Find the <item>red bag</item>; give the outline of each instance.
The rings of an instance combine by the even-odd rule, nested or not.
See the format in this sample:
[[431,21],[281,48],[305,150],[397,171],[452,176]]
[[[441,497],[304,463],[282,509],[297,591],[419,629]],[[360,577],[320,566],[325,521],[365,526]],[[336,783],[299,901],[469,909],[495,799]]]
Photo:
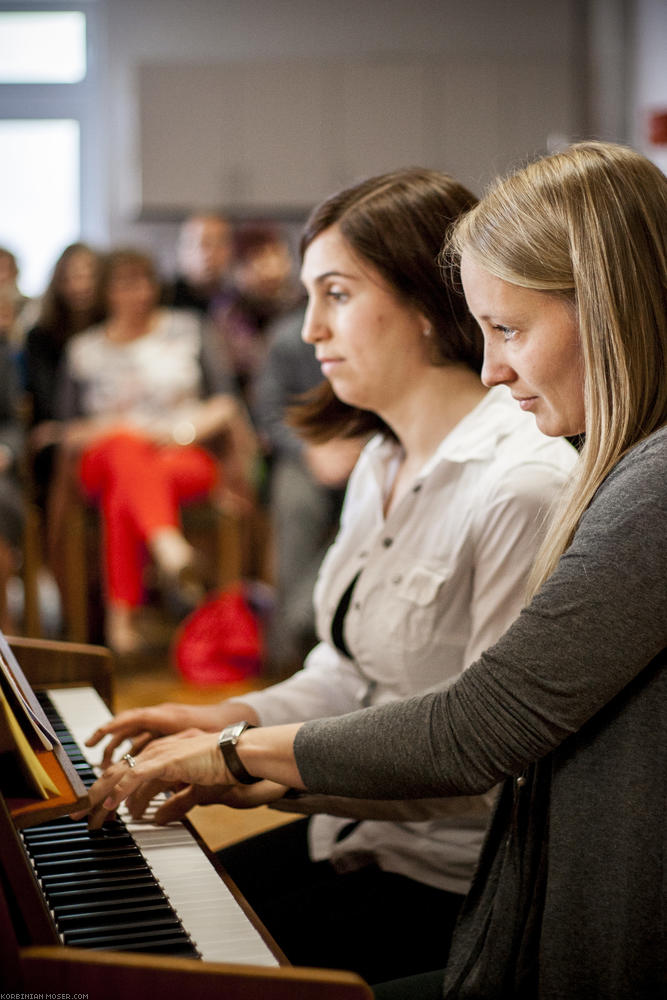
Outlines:
[[260,672],[262,663],[262,637],[259,619],[249,604],[243,584],[238,584],[214,595],[188,616],[174,638],[173,656],[176,667],[188,682],[198,685],[218,684],[239,681]]

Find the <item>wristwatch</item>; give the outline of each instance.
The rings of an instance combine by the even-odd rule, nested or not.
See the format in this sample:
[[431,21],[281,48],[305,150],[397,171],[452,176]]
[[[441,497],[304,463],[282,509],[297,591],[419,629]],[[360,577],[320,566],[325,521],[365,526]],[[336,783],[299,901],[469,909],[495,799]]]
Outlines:
[[256,728],[245,720],[230,725],[224,728],[219,737],[219,746],[226,765],[231,773],[240,783],[249,785],[263,780],[249,773],[239,758],[236,747],[241,736],[247,729]]

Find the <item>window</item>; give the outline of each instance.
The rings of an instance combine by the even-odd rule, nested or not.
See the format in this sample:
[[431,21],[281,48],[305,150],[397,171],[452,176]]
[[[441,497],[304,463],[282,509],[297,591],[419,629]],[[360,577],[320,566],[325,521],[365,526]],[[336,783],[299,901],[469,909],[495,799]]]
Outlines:
[[0,220],[1,244],[16,253],[19,260],[21,289],[27,294],[40,294],[44,289],[55,261],[67,244],[76,240],[80,231],[80,133],[78,121],[64,119],[0,120],[0,149],[11,151],[11,155],[0,157],[0,190],[12,196],[3,198],[2,216]]
[[0,12],[0,83],[78,83],[86,77],[86,18],[82,11]]
[[91,54],[91,35],[95,37],[96,13],[103,0],[80,0],[73,4],[44,2],[0,4],[0,230],[0,245],[15,253],[19,266],[19,286],[25,294],[38,297],[45,289],[55,262],[66,245],[79,239],[97,242],[102,185],[97,150],[97,123],[94,111],[98,82]]

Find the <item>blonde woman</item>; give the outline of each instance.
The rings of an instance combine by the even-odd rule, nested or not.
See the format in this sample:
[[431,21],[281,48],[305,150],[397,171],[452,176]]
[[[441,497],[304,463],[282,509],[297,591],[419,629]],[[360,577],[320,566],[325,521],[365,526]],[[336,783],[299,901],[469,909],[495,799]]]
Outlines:
[[236,786],[236,801],[269,796],[267,785],[241,786],[262,779],[314,793],[386,800],[481,793],[503,778],[503,788],[473,884],[456,929],[445,973],[430,974],[376,988],[377,997],[606,1000],[662,998],[666,979],[665,911],[667,639],[667,309],[667,180],[657,167],[628,148],[586,142],[534,164],[501,182],[455,227],[451,244],[469,306],[486,340],[483,379],[489,385],[504,384],[547,434],[587,435],[578,471],[560,513],[553,521],[536,564],[532,598],[508,631],[447,689],[337,719],[245,731],[225,757],[211,733],[169,738],[148,745],[131,769],[124,763],[109,768],[92,792],[102,814],[128,795],[139,812],[152,779]]

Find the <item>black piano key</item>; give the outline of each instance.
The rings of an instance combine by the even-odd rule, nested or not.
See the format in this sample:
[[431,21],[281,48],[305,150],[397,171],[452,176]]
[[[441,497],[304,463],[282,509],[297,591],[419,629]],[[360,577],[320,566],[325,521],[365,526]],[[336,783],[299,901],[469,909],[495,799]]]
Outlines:
[[139,870],[145,867],[145,861],[139,853],[136,857],[130,856],[110,859],[100,858],[77,859],[70,862],[66,859],[59,861],[50,861],[36,865],[39,878],[47,878],[51,875],[57,875],[63,873],[74,875],[80,872],[84,877],[89,874],[98,875],[110,875],[113,869],[117,869],[123,872]]
[[151,943],[162,941],[170,941],[184,943],[177,926],[170,926],[166,925],[161,927],[139,927],[131,929],[125,927],[92,929],[91,932],[73,933],[64,935],[64,944],[79,947],[93,947],[114,950],[120,945],[125,945],[125,950],[152,952]]
[[113,884],[120,886],[130,884],[141,877],[158,884],[150,869],[146,866],[145,870],[135,868],[102,872],[94,871],[85,872],[48,874],[39,878],[42,885],[50,892],[60,889],[93,888],[104,885]]
[[81,892],[77,896],[78,901],[65,902],[61,900],[58,907],[59,918],[73,914],[89,912],[97,906],[104,906],[104,912],[111,912],[115,909],[121,909],[127,906],[142,905],[165,901],[164,897],[158,886],[152,887],[148,886],[141,891],[137,888],[130,894],[125,893],[112,897],[102,894],[89,894],[87,898]]
[[128,834],[122,835],[117,834],[108,838],[91,838],[78,834],[71,838],[58,837],[60,838],[49,837],[41,841],[37,840],[28,842],[32,856],[36,858],[44,858],[66,854],[69,848],[70,856],[74,857],[78,853],[111,854],[126,850],[138,850],[134,841]]
[[98,878],[90,880],[84,883],[67,880],[52,883],[49,887],[48,895],[53,907],[59,908],[80,900],[99,899],[112,901],[117,898],[123,899],[135,893],[143,894],[156,891],[164,898],[164,893],[152,874],[140,873],[136,878],[128,879],[102,879]]
[[103,838],[91,837],[87,831],[76,830],[70,834],[68,831],[45,833],[40,836],[25,838],[32,852],[39,852],[43,849],[52,848],[56,850],[61,848],[66,849],[68,845],[76,845],[80,843],[88,843],[96,845],[100,843],[118,843],[133,842],[126,831],[113,831]]
[[75,912],[67,912],[59,911],[59,921],[62,932],[66,934],[79,927],[88,932],[96,926],[113,925],[120,925],[124,927],[137,926],[137,922],[146,926],[156,926],[159,920],[175,920],[173,912],[166,901],[159,899],[140,903],[123,905],[120,901],[113,907],[101,907],[81,908]]
[[91,949],[119,951],[131,953],[147,952],[151,954],[164,954],[192,958],[201,956],[192,950],[192,945],[187,943],[179,936],[167,935],[157,938],[153,937],[148,945],[135,940],[125,941],[116,938],[106,940],[102,939],[89,942],[77,942],[77,946]]

